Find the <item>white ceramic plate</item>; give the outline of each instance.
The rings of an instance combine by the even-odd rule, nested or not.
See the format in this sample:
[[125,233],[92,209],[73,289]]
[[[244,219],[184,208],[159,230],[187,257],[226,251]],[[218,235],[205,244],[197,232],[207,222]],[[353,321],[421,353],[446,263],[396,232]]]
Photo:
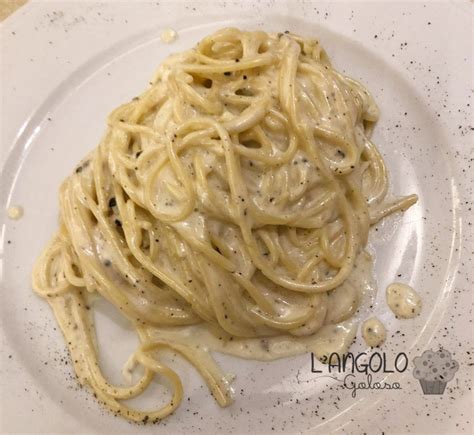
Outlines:
[[[1,432],[116,433],[249,433],[322,431],[373,432],[470,432],[470,384],[472,376],[470,297],[468,283],[473,276],[467,255],[473,213],[462,215],[472,201],[472,176],[468,169],[472,125],[468,71],[472,56],[469,43],[471,13],[469,3],[367,3],[351,2],[327,4],[282,2],[270,6],[252,2],[235,3],[138,2],[97,4],[89,2],[39,3],[30,3],[2,24],[1,113],[1,255],[2,290],[0,307],[2,323]],[[189,48],[207,34],[225,25],[274,31],[287,30],[319,38],[337,68],[362,81],[373,93],[383,114],[373,137],[388,163],[394,194],[418,193],[421,201],[401,218],[385,221],[371,234],[379,292],[374,311],[388,326],[388,339],[383,348],[389,366],[400,351],[407,355],[410,367],[402,374],[373,373],[374,381],[399,382],[401,390],[358,390],[355,395],[328,376],[327,368],[317,365],[323,374],[312,373],[309,354],[265,364],[223,356],[218,357],[226,371],[235,373],[236,402],[224,410],[216,405],[193,368],[182,362],[176,361],[185,389],[185,400],[177,412],[158,426],[133,426],[104,412],[74,381],[63,341],[48,306],[31,292],[30,275],[33,262],[57,226],[57,192],[61,181],[100,139],[108,112],[143,90],[156,67],[169,53]],[[114,380],[137,341],[123,320],[103,303],[98,305],[97,319],[103,364]],[[412,359],[426,349],[446,348],[461,367],[442,395],[424,395],[417,380],[412,377]],[[423,296],[422,316],[410,321],[396,320],[385,305],[383,289],[394,280],[410,283]],[[160,42],[159,33],[168,26],[178,31],[179,39],[169,46]],[[21,204],[26,213],[19,222],[6,219],[7,206]],[[157,386],[154,392],[156,404],[166,390]],[[366,351],[360,337],[351,351]],[[355,380],[367,382],[365,374],[356,373]],[[342,380],[349,372],[331,375]]]

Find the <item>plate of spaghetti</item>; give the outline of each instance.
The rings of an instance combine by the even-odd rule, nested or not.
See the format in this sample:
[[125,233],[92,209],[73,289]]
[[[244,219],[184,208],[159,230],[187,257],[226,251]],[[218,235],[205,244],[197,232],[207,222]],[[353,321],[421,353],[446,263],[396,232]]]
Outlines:
[[[37,31],[40,36],[24,57],[6,51],[5,77],[13,80],[5,101],[18,101],[4,134],[5,154],[2,173],[3,230],[2,284],[9,303],[2,308],[6,391],[17,392],[1,405],[7,414],[32,417],[5,419],[5,431],[87,432],[248,433],[370,430],[362,415],[376,415],[375,423],[382,431],[417,431],[427,423],[409,416],[424,404],[417,379],[412,374],[414,358],[430,348],[447,349],[455,359],[457,380],[446,387],[452,396],[442,405],[455,416],[441,419],[446,432],[454,421],[467,430],[470,423],[462,419],[462,407],[468,405],[468,365],[457,349],[470,341],[462,325],[467,307],[455,302],[461,271],[464,183],[459,164],[469,131],[458,121],[461,137],[455,154],[449,140],[454,124],[442,123],[437,101],[429,103],[428,78],[435,67],[437,86],[451,85],[461,94],[463,84],[451,69],[433,64],[422,74],[419,40],[403,40],[392,57],[394,33],[379,23],[371,33],[349,35],[343,24],[364,12],[355,3],[351,18],[329,18],[342,13],[338,5],[305,11],[314,19],[286,13],[266,15],[255,5],[255,17],[223,9],[220,15],[201,17],[188,5],[92,6],[62,4],[60,8],[33,2],[7,20],[2,28],[17,49],[25,45],[21,32]],[[28,59],[39,72],[29,103],[25,92],[28,74],[13,75]],[[383,416],[403,401],[406,394],[416,397],[386,421]],[[172,15],[166,22],[152,25],[152,18],[166,10]],[[447,337],[439,334],[454,318],[456,332]],[[445,104],[460,104],[455,93],[446,96]],[[455,116],[468,116],[469,104]],[[445,6],[453,16],[465,12]],[[63,70],[56,73],[52,65],[63,63]],[[433,23],[441,15],[432,7]],[[93,47],[94,31],[102,35]],[[465,54],[461,46],[451,56]],[[43,419],[51,411],[58,419]]]

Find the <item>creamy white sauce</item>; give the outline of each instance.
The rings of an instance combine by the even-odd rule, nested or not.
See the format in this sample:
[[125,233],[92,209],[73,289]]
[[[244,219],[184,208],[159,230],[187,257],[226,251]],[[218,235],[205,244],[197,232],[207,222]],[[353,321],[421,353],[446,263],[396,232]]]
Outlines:
[[20,206],[12,206],[8,208],[7,212],[10,219],[16,220],[20,219],[23,215],[23,208]]
[[269,361],[314,351],[315,356],[323,362],[327,362],[328,357],[331,353],[346,354],[356,334],[357,324],[351,321],[347,321],[336,325],[327,325],[323,327],[315,334],[311,336],[297,337],[286,334],[271,337],[259,338],[234,338],[219,328],[215,328],[211,331],[204,325],[171,328],[147,328],[149,334],[154,338],[187,345],[203,351],[215,351],[248,359],[264,361]]
[[382,322],[378,318],[373,317],[365,321],[362,325],[362,335],[364,340],[368,346],[373,347],[379,346],[385,342],[386,336],[386,329]]
[[177,38],[178,34],[177,33],[174,29],[166,29],[161,32],[160,37],[161,41],[165,43],[170,43],[174,42]]
[[202,242],[207,242],[209,238],[206,226],[206,218],[202,214],[193,212],[188,216],[184,219],[178,222],[171,224],[178,232],[186,237],[191,237],[196,239]]
[[421,298],[413,288],[405,284],[397,283],[393,283],[387,287],[386,294],[387,303],[389,307],[396,316],[402,318],[411,318],[415,317],[420,313],[422,305]]

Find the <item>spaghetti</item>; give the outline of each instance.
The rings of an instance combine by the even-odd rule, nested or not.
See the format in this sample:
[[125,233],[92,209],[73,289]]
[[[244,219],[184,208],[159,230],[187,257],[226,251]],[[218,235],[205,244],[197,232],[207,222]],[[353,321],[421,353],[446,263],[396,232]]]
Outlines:
[[[245,32],[229,27],[203,39],[196,48],[167,58],[157,71],[148,90],[111,113],[106,134],[99,145],[64,182],[60,191],[60,228],[36,264],[33,276],[34,290],[49,301],[66,338],[80,383],[89,385],[101,401],[114,412],[134,421],[156,421],[172,413],[181,402],[183,389],[178,375],[159,358],[166,348],[181,355],[198,369],[220,406],[232,403],[231,385],[212,358],[211,349],[249,358],[269,360],[312,350],[323,361],[330,350],[346,352],[355,330],[349,321],[360,303],[360,288],[367,283],[371,270],[370,256],[364,251],[370,226],[389,214],[406,209],[416,202],[416,196],[387,200],[388,183],[384,162],[369,137],[379,112],[371,96],[361,84],[335,71],[318,41],[286,33]],[[142,365],[143,376],[132,386],[113,386],[105,379],[99,367],[90,295],[96,293],[114,305],[135,327],[141,342],[127,369]],[[123,401],[140,395],[156,375],[167,377],[174,389],[169,403],[154,412],[130,408]]]

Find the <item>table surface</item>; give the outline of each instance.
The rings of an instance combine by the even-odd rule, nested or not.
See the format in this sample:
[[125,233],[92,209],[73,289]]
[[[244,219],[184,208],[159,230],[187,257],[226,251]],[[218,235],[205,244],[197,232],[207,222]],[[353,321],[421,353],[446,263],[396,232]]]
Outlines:
[[0,0],[0,21],[2,21],[14,12],[20,7],[24,5],[27,1],[28,0]]

